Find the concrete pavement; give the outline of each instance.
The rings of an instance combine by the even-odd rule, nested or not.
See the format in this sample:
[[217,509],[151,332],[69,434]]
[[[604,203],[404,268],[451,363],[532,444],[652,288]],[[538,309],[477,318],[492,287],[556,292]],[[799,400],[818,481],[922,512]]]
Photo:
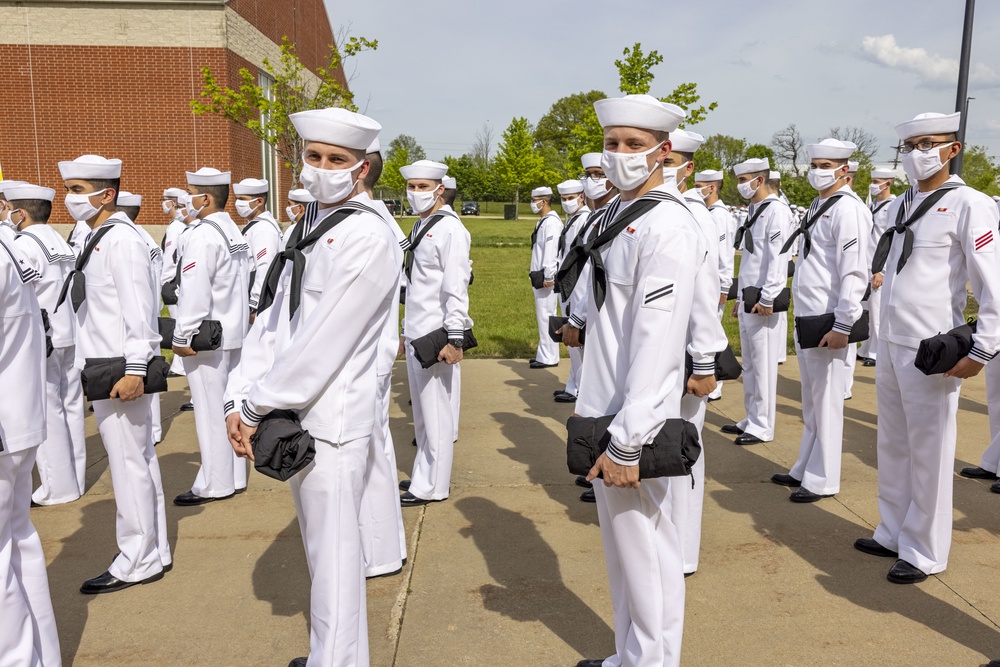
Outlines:
[[[722,400],[710,405],[705,434],[708,478],[700,571],[688,580],[683,665],[852,666],[857,665],[976,666],[1000,655],[1000,495],[989,493],[989,484],[956,477],[954,542],[948,571],[916,586],[894,586],[884,579],[891,561],[865,556],[850,547],[855,538],[870,535],[877,520],[874,369],[858,368],[853,399],[847,403],[842,493],[835,498],[804,506],[787,501],[788,490],[767,482],[773,472],[785,472],[796,458],[801,427],[798,375],[794,356],[780,370],[777,440],[753,447],[737,447],[718,428],[742,416],[742,387],[728,382]],[[573,408],[551,401],[569,369],[528,370],[527,361],[473,360],[463,363],[463,414],[449,501],[404,511],[410,560],[401,575],[368,582],[368,612],[373,665],[406,667],[458,665],[572,665],[583,657],[602,657],[613,652],[612,617],[595,506],[583,504],[565,465],[564,422]],[[308,576],[288,486],[252,472],[248,492],[234,499],[197,508],[167,507],[176,567],[161,582],[92,598],[78,594],[80,582],[103,571],[113,556],[115,509],[106,459],[92,416],[88,420],[88,494],[75,504],[31,510],[45,548],[65,664],[77,667],[150,665],[279,666],[308,651]],[[192,413],[177,412],[188,396],[184,378],[176,378],[163,398],[164,440],[158,447],[167,500],[188,489],[199,465]],[[964,383],[956,469],[976,463],[989,438],[982,377]],[[402,477],[407,477],[414,456],[404,368],[400,363],[395,380],[391,422]]]

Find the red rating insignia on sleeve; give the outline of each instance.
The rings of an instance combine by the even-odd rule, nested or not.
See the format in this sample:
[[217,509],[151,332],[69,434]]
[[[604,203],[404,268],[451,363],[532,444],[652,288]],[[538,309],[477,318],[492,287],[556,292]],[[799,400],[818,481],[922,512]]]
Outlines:
[[182,268],[182,273],[185,273],[192,269],[196,267],[196,262],[192,262]]
[[263,248],[260,252],[257,253],[256,258],[258,260],[259,260],[267,254],[267,248]]
[[975,241],[975,250],[980,251],[991,243],[993,242],[994,238],[992,230],[990,230],[978,237]]

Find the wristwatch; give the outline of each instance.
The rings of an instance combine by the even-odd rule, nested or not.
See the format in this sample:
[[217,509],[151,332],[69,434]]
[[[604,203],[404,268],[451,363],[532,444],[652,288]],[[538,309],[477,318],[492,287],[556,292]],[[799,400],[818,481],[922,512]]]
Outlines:
[[464,338],[459,338],[457,339],[449,339],[447,343],[457,349],[462,350],[464,346]]

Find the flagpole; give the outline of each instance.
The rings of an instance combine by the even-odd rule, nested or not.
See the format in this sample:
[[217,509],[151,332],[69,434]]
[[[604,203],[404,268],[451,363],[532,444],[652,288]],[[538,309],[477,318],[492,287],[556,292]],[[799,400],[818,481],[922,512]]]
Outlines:
[[[958,83],[955,110],[962,113],[957,139],[964,144],[966,135],[968,102],[968,85],[975,0],[966,0],[965,14]],[[951,162],[951,173],[961,176],[963,159],[963,153],[959,153]]]

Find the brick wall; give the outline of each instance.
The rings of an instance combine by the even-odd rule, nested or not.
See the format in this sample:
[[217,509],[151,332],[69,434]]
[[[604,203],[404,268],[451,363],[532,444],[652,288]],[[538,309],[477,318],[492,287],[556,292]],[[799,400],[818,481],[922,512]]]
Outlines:
[[286,0],[282,3],[271,0],[230,0],[227,7],[240,15],[274,42],[279,44],[285,35],[296,45],[296,51],[305,66],[314,70],[326,62],[329,46],[335,42],[329,18],[322,0]]

